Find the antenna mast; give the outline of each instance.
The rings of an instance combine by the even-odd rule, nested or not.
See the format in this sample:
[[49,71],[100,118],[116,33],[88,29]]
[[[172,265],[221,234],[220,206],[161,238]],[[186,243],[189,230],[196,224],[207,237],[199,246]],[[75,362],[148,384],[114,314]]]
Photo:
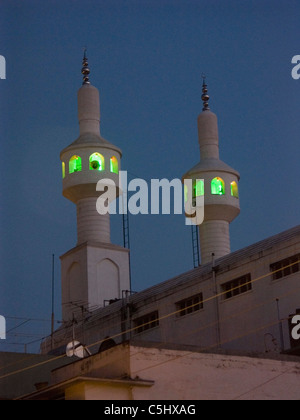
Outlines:
[[56,255],[52,254],[52,304],[51,323],[51,346],[53,350],[53,344],[54,326],[54,321],[55,317],[54,312],[54,291],[55,281],[54,283],[55,277],[55,256]]

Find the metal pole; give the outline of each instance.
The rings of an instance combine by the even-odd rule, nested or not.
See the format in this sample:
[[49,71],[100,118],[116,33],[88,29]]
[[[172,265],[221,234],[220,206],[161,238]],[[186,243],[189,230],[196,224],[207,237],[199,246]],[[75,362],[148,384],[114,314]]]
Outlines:
[[216,254],[212,253],[212,268],[213,284],[215,296],[216,308],[216,318],[217,326],[216,330],[217,336],[217,347],[218,349],[221,348],[221,340],[220,321],[219,303],[218,294],[217,283],[216,279],[215,262],[215,255]]
[[51,323],[51,346],[53,350],[53,344],[54,324],[54,289],[55,283],[54,285],[55,272],[54,267],[55,269],[55,256],[56,255],[52,254],[52,304]]
[[130,241],[129,224],[128,203],[128,192],[124,190],[121,199],[122,199],[123,213],[123,242],[124,248],[128,249],[129,267],[129,274],[130,288],[130,292],[132,289],[132,285],[131,264],[131,258]]
[[283,328],[282,321],[280,315],[279,300],[278,298],[276,299],[277,305],[277,312],[279,324],[279,331],[280,335],[281,349],[282,353],[284,350],[284,341]]
[[200,266],[200,258],[199,241],[199,237],[198,226],[196,226],[192,224],[191,226],[192,238],[193,256],[194,269]]

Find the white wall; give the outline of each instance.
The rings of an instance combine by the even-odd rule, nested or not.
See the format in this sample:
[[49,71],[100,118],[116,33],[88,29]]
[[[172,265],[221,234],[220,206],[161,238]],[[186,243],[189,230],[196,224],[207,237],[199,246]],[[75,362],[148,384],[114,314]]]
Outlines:
[[149,389],[133,388],[133,396],[135,400],[231,400],[235,399],[250,400],[300,400],[300,363],[235,356],[195,353],[172,350],[158,349],[151,349],[131,347],[131,378],[138,376],[144,380],[150,380],[156,383]]

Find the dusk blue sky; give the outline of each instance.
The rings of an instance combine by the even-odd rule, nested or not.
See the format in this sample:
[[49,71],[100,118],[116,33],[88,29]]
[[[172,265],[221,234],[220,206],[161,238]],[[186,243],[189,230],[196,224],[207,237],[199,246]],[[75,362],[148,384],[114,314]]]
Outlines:
[[[179,178],[199,161],[197,130],[197,117],[202,108],[201,95],[201,72],[207,75],[211,110],[218,115],[221,159],[241,173],[240,190],[241,215],[231,224],[231,244],[234,251],[299,224],[300,218],[299,164],[300,108],[300,81],[291,77],[292,57],[300,53],[300,0],[84,0],[0,0],[0,52],[7,60],[7,79],[0,82],[1,172],[1,244],[0,315],[6,315],[9,330],[26,321],[12,317],[51,320],[51,255],[55,253],[56,320],[60,319],[60,256],[76,245],[76,207],[62,196],[60,151],[78,137],[77,92],[81,85],[81,64],[83,47],[87,45],[92,84],[100,90],[101,112],[101,135],[123,150],[122,169],[129,171],[131,177],[139,177],[148,181],[153,178]],[[191,229],[185,226],[184,216],[139,216],[130,217],[130,233],[133,290],[139,291],[193,268]],[[44,323],[41,330],[36,320],[10,333],[29,334],[25,337],[9,335],[6,342],[1,342],[0,349],[23,350],[21,346],[9,344],[15,342],[29,342],[50,331],[50,321]],[[113,243],[122,244],[122,218],[117,215],[111,219]]]

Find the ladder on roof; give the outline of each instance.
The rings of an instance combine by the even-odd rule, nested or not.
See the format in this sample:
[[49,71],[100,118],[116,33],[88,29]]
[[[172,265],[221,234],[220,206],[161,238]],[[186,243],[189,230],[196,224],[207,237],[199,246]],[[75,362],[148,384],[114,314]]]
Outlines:
[[129,215],[127,214],[123,214],[123,244],[124,248],[129,249],[130,249],[130,244],[129,227]]
[[199,265],[200,267],[200,258],[199,241],[199,237],[198,226],[192,224],[191,228],[192,230],[192,240],[193,258],[194,268],[197,268]]

